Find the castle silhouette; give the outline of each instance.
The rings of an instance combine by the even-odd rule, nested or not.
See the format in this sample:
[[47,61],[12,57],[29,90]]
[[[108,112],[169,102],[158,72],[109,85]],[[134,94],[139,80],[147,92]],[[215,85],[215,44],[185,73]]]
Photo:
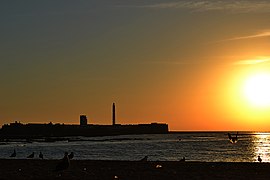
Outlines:
[[130,124],[128,125],[116,124],[116,116],[115,109],[116,111],[115,103],[112,104],[112,125],[100,125],[88,124],[86,115],[80,115],[80,125],[61,124],[57,123],[58,124],[53,124],[52,122],[45,124],[31,123],[27,124],[23,124],[16,121],[13,123],[3,125],[0,131],[0,139],[7,138],[30,138],[53,137],[78,136],[84,136],[88,137],[97,136],[125,135],[134,134],[161,134],[168,133],[168,124],[153,123],[149,124]]

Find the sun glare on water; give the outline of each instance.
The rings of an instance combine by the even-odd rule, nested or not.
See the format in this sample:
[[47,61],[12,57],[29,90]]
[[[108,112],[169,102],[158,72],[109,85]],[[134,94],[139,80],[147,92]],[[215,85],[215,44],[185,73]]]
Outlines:
[[262,73],[254,75],[247,79],[244,88],[244,92],[246,97],[251,104],[252,105],[260,107],[266,107],[270,106],[270,74],[268,73]]

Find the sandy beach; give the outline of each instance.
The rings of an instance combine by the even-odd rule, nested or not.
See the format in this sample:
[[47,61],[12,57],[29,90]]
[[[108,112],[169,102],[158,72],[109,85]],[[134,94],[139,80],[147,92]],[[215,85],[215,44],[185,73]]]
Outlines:
[[188,162],[166,161],[150,161],[146,162],[126,161],[111,161],[89,160],[72,160],[68,169],[61,172],[54,172],[54,170],[59,161],[57,160],[39,160],[35,159],[31,160],[17,159],[1,159],[0,162],[1,167],[0,174],[0,179],[92,179],[96,180],[119,179],[137,180],[150,179],[167,179],[165,180],[174,179],[211,179],[270,179],[270,163],[256,163],[216,162],[212,163],[208,162]]

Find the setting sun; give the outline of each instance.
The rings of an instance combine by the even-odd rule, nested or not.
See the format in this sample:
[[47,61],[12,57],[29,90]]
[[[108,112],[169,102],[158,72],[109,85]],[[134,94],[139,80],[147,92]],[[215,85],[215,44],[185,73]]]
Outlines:
[[262,107],[261,106],[265,107],[266,106],[270,106],[270,74],[264,73],[260,73],[262,74],[258,74],[251,76],[253,77],[248,78],[245,84],[244,91],[246,97],[252,105],[258,106]]

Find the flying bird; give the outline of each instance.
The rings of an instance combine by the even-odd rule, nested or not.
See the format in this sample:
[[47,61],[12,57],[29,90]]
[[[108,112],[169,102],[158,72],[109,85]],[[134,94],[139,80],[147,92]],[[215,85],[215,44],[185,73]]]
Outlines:
[[258,155],[258,160],[261,164],[262,160],[260,156],[259,157]]
[[9,156],[12,157],[16,157],[16,150],[14,148],[14,152]]
[[74,153],[72,151],[68,156],[70,160],[73,159],[74,155]]
[[43,159],[43,155],[41,151],[39,154],[39,158]]
[[26,157],[29,158],[34,158],[34,152],[28,156]]
[[57,164],[54,171],[62,171],[68,169],[69,165],[70,165],[70,161],[68,155],[68,154],[69,153],[65,152],[64,158]]
[[238,131],[235,137],[232,137],[230,133],[228,133],[228,137],[230,141],[230,142],[234,144],[235,143],[237,143],[238,139],[237,137],[238,133]]

